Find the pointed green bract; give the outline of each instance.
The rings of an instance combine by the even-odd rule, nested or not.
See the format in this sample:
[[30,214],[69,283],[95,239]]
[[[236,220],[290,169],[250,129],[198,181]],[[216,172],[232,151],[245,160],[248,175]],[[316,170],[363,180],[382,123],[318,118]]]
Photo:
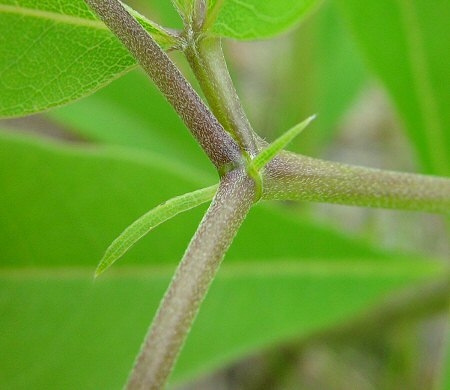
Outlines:
[[[34,0],[0,0],[0,117],[13,117],[35,113],[76,100],[95,91],[134,67],[136,62],[112,33],[91,12],[83,0],[57,0],[49,2]],[[176,45],[176,38],[157,25],[132,10],[131,12],[163,48],[167,49]]]
[[182,212],[189,210],[202,204],[212,199],[217,189],[217,184],[209,187],[182,195],[169,200],[152,209],[142,216],[128,227],[123,232],[120,236],[116,238],[106,251],[95,272],[96,277],[102,273],[121,257],[138,241],[155,227]]
[[242,0],[238,1],[230,0],[209,0],[208,7],[207,24],[211,32],[221,36],[243,40],[248,40],[271,37],[285,31],[303,19],[320,1],[316,0]]
[[253,159],[249,168],[251,170],[259,171],[261,169],[268,163],[282,150],[297,136],[317,117],[314,115],[301,122],[286,132],[278,138],[263,150]]

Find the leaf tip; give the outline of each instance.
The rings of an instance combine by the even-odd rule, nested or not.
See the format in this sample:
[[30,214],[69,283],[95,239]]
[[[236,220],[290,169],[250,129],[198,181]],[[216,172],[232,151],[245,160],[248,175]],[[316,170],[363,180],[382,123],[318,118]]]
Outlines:
[[314,114],[310,116],[310,117],[306,119],[307,123],[308,124],[309,124],[316,119],[317,119],[318,115],[318,113],[314,113]]
[[314,114],[309,117],[286,132],[270,144],[253,159],[251,165],[250,170],[257,171],[261,169],[269,162],[286,146],[306,128],[312,121],[316,119],[317,115],[318,114]]
[[94,280],[98,278],[108,267],[109,266],[105,264],[104,257],[100,262],[95,270],[94,275]]

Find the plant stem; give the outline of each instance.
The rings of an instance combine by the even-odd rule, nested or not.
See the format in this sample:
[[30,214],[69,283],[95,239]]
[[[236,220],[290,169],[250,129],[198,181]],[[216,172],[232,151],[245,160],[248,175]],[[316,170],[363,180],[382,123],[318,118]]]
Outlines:
[[258,149],[253,130],[241,105],[229,73],[224,57],[220,38],[216,37],[212,37],[194,36],[195,37],[187,37],[188,45],[185,50],[185,54],[192,69],[204,93],[213,112],[224,127],[234,138],[244,152],[253,157],[257,154]]
[[99,16],[108,27],[122,42],[150,76],[157,86],[180,116],[221,174],[225,173],[242,164],[242,158],[240,148],[217,120],[192,87],[186,80],[171,60],[139,23],[133,18],[117,0],[84,0]]
[[220,184],[218,191],[186,251],[184,256],[164,297],[141,350],[127,387],[128,390],[161,389],[164,385],[172,369],[200,306],[228,248],[241,224],[252,205],[255,193],[255,184],[246,174],[245,170],[235,170],[224,176]]
[[450,213],[450,179],[446,178],[381,170],[325,161],[287,152],[283,152],[266,166],[263,176],[263,199],[294,200],[304,200],[360,206],[412,210],[437,213]]

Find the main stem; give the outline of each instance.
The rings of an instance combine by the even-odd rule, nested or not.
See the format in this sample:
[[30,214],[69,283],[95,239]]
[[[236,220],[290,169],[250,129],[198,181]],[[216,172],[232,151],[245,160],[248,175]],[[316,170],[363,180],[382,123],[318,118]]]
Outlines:
[[122,42],[137,60],[142,67],[150,76],[157,86],[180,116],[221,174],[233,169],[242,164],[242,157],[240,147],[225,130],[171,60],[139,23],[133,18],[117,0],[84,0],[93,9],[108,27]]
[[220,184],[218,191],[191,242],[180,264],[160,306],[142,348],[128,383],[127,389],[132,390],[162,389],[172,369],[201,304],[227,250],[253,203],[255,192],[254,182],[249,178],[244,170],[235,170],[224,176]]

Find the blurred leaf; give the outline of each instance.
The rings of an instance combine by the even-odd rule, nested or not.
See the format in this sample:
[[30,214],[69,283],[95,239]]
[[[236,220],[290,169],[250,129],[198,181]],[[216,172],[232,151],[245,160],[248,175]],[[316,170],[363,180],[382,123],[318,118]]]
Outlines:
[[319,145],[332,142],[332,136],[339,122],[345,113],[356,99],[367,78],[366,71],[360,54],[352,38],[345,27],[343,21],[338,12],[336,2],[327,2],[318,14],[318,27],[316,35],[316,45],[314,49],[314,63],[310,72],[316,72],[316,84],[314,92],[319,118],[317,124],[320,128],[311,135]]
[[230,0],[212,0],[208,2],[209,23],[214,23],[211,28],[212,32],[225,37],[233,38],[243,40],[250,40],[270,37],[285,31],[297,23],[309,13],[319,2],[318,0],[268,0],[264,1],[254,0],[242,0],[238,1]]
[[[119,389],[123,385],[143,337],[175,267],[200,219],[202,209],[183,214],[158,228],[126,254],[127,260],[96,282],[92,283],[92,272],[104,249],[123,227],[150,207],[169,197],[208,184],[205,179],[183,165],[146,153],[114,147],[66,146],[0,132],[0,259],[0,350],[8,352],[8,358],[0,361],[0,382],[3,387],[18,389]],[[350,318],[394,289],[412,282],[431,278],[441,270],[435,264],[415,261],[410,256],[390,255],[372,248],[357,240],[262,204],[252,210],[235,241],[203,307],[172,379],[178,382],[207,371],[261,348],[294,336],[304,337]]]
[[340,0],[339,3],[359,42],[369,63],[388,89],[403,119],[410,137],[413,142],[424,170],[429,173],[444,175],[450,175],[450,111],[447,106],[450,99],[450,40],[445,38],[450,34],[450,8],[448,0],[436,0],[432,2],[425,0],[402,0],[398,1],[386,0],[367,2],[355,0]]
[[[287,37],[268,44],[267,52],[274,52],[270,66],[253,63],[253,69],[245,71],[243,81],[236,77],[238,85],[248,83],[248,72],[252,71],[256,74],[254,83],[261,86],[259,96],[252,94],[247,104],[252,123],[264,137],[272,139],[278,136],[282,130],[288,128],[313,112],[318,113],[318,117],[311,128],[304,132],[301,137],[293,141],[292,150],[308,155],[317,156],[333,141],[333,137],[340,128],[339,123],[354,102],[365,83],[367,76],[360,53],[344,25],[334,2],[324,2],[321,6],[319,12],[315,12],[309,19]],[[260,108],[254,112],[259,102]]]
[[[162,295],[170,280],[172,270],[156,265],[117,269],[93,284],[90,269],[68,266],[60,268],[41,267],[37,264],[32,267],[0,270],[0,291],[2,315],[0,319],[0,348],[8,353],[8,359],[1,360],[0,382],[4,388],[23,389],[121,389],[147,328]],[[422,278],[423,266],[406,267],[402,265],[391,271],[381,267],[382,274],[377,276],[377,264],[366,260],[366,268],[359,262],[349,262],[333,268],[327,262],[309,261],[305,258],[303,262],[292,260],[281,263],[255,263],[253,267],[224,265],[203,306],[173,375],[173,380],[179,382],[207,372],[263,347],[294,337],[305,337],[336,323],[341,323],[391,291],[413,280]]]
[[[108,245],[128,225],[151,208],[171,197],[215,183],[198,171],[176,160],[131,149],[91,146],[75,148],[27,138],[17,138],[1,132],[0,152],[1,166],[0,181],[2,190],[0,194],[0,237],[10,237],[10,243],[1,248],[3,263],[18,265],[23,262],[33,263],[37,258],[49,265],[65,265],[70,257],[83,261],[82,265],[95,265],[100,259]],[[180,220],[186,231],[176,227],[172,233],[173,241],[168,252],[164,239],[151,250],[154,256],[168,259],[182,254],[196,223],[192,220],[190,233],[182,215]],[[169,223],[159,229],[151,236],[160,239],[157,233],[173,226]],[[25,227],[19,232],[14,230],[19,226]],[[74,231],[81,235],[74,240]],[[180,232],[180,236],[176,236],[175,231]],[[85,242],[80,246],[80,240]]]
[[[136,63],[123,46],[104,24],[96,19],[83,0],[57,0],[49,2],[34,0],[0,0],[0,116],[4,117],[19,116],[41,111],[73,101],[94,91],[131,69]],[[134,15],[164,48],[172,47],[176,40],[161,28],[133,11]]]

